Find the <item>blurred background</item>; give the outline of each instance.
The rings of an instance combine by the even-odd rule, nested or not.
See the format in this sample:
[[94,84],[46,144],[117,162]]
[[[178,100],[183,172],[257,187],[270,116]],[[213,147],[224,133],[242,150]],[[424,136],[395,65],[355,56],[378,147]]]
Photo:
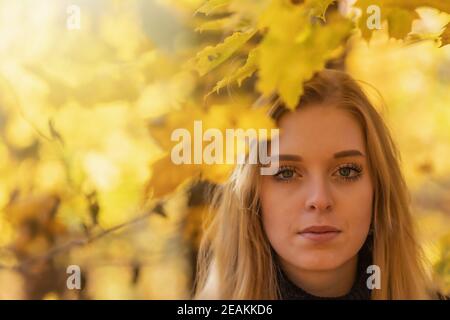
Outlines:
[[[179,192],[191,172],[174,170],[163,161],[170,131],[166,116],[178,124],[191,121],[212,104],[216,107],[208,114],[211,125],[226,126],[226,121],[245,121],[245,115],[238,112],[240,106],[249,106],[258,98],[252,77],[241,85],[230,85],[204,99],[204,95],[214,87],[217,79],[207,74],[201,77],[184,66],[202,47],[224,40],[224,30],[207,24],[199,31],[198,26],[208,20],[203,14],[195,14],[203,0],[57,0],[0,0],[0,299],[185,299],[190,297],[195,271],[195,263],[202,222],[207,213],[205,199],[206,188],[220,182],[227,171],[217,168],[207,172],[208,182],[192,183]],[[370,43],[356,36],[339,63],[358,80],[382,112],[401,150],[403,170],[411,192],[414,215],[420,229],[420,239],[430,263],[429,269],[444,293],[450,294],[450,45],[439,48],[433,41],[418,41],[408,44],[391,38],[381,29],[374,33]],[[437,32],[450,20],[449,15],[432,9],[423,9],[413,28]],[[66,286],[68,265],[80,265],[82,290],[69,290]],[[216,72],[225,75],[243,61],[239,55]]]

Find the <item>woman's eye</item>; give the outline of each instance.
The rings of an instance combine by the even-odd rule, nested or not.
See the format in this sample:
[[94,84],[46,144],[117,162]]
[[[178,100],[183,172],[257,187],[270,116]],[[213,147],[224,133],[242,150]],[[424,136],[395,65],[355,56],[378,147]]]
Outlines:
[[337,171],[339,177],[344,179],[347,180],[354,180],[358,179],[361,175],[362,169],[361,167],[355,164],[350,164],[352,165],[345,165],[340,167]]
[[275,174],[275,178],[279,180],[284,180],[282,181],[290,180],[295,177],[296,173],[294,169],[290,168],[282,168]]
[[350,175],[352,171],[350,168],[346,167],[342,168],[340,168],[339,171],[340,175],[343,176],[347,177],[350,176]]

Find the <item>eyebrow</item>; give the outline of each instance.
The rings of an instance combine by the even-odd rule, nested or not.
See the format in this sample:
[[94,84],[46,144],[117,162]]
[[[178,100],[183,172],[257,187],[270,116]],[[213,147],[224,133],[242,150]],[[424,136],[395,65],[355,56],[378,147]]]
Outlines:
[[[365,155],[361,152],[358,150],[353,149],[349,150],[346,150],[340,151],[334,154],[332,158],[340,158],[354,156],[359,156],[364,157]],[[304,160],[301,156],[292,154],[280,154],[278,157],[279,160],[290,161],[295,161],[300,162]],[[272,157],[270,158],[276,158],[274,157],[276,156]]]
[[364,157],[364,154],[358,150],[353,149],[351,150],[346,150],[338,152],[334,154],[334,158],[348,157],[351,156],[359,156]]

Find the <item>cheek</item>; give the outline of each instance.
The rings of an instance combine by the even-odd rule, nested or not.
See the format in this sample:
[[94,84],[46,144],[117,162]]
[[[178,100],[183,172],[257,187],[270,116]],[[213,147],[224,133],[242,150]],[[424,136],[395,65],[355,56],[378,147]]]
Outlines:
[[340,194],[341,199],[337,199],[340,204],[339,213],[346,222],[348,231],[350,234],[356,237],[355,241],[363,239],[364,240],[368,233],[372,217],[373,189],[370,181],[367,177],[367,179],[353,188],[352,192],[345,194]]
[[286,195],[282,188],[278,187],[271,182],[264,183],[264,181],[261,186],[260,198],[262,213],[262,220],[263,228],[272,247],[277,251],[283,251],[283,247],[287,247],[289,241],[288,236],[294,231],[290,230],[294,227],[293,221],[295,220],[295,210],[292,210],[292,206],[294,205]]
[[368,235],[372,218],[373,188],[369,178],[367,181],[361,181],[353,186],[351,192],[349,189],[346,194],[342,193],[338,194],[339,199],[336,199],[338,204],[336,212],[339,221],[343,222],[345,230],[344,235],[332,255],[334,258],[334,263],[338,265],[343,263],[357,254],[363,245]]

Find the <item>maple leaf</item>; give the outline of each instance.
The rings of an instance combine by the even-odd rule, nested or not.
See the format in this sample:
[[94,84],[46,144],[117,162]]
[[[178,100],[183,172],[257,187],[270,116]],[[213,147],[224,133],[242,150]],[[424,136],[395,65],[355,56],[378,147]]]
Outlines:
[[[164,117],[153,122],[150,126],[150,133],[163,149],[165,155],[151,164],[152,175],[147,185],[147,194],[157,198],[163,197],[174,191],[180,186],[193,179],[200,178],[216,183],[223,183],[229,176],[236,163],[226,163],[227,152],[234,159],[236,159],[236,148],[229,149],[225,140],[227,129],[254,129],[255,131],[263,129],[269,130],[276,127],[274,122],[268,115],[269,105],[255,108],[239,104],[229,105],[212,105],[205,112],[197,107],[187,106],[183,110],[169,113]],[[174,129],[186,129],[190,135],[191,144],[187,146],[193,155],[192,149],[195,145],[194,139],[201,139],[201,153],[203,158],[204,151],[210,142],[204,141],[204,133],[209,129],[215,129],[224,140],[218,147],[223,149],[214,150],[222,155],[222,161],[211,163],[207,163],[202,157],[201,162],[195,165],[191,158],[190,163],[174,164],[171,157],[174,146],[179,144],[179,141],[171,141],[172,134]],[[201,122],[201,137],[196,137],[194,121]]]
[[305,4],[310,10],[310,14],[313,16],[320,18],[325,21],[325,14],[329,6],[337,0],[306,0]]
[[330,22],[324,25],[310,23],[311,11],[302,6],[296,6],[280,2],[274,2],[260,22],[270,29],[259,47],[260,53],[258,61],[259,77],[257,84],[258,90],[265,95],[269,95],[273,92],[277,92],[290,109],[295,107],[302,92],[302,83],[312,77],[315,72],[321,70],[325,65],[326,61],[333,57],[345,38],[350,34],[351,24],[348,20],[335,16],[329,18]]
[[217,13],[217,11],[224,9],[230,2],[230,0],[207,0],[201,7],[197,9],[196,13],[204,13],[205,15],[209,15],[213,13]]
[[208,46],[199,52],[194,59],[188,62],[188,67],[191,67],[195,70],[202,76],[215,68],[221,64],[233,55],[237,51],[255,34],[256,30],[251,29],[244,32],[236,32],[229,36],[221,43],[215,46]]
[[170,152],[151,164],[151,169],[152,171],[151,176],[146,186],[146,195],[153,198],[160,198],[164,197],[178,189],[183,187],[192,179],[199,176],[201,172],[200,166],[193,164],[186,164],[178,165],[173,162],[170,156]]
[[223,30],[227,30],[228,29],[234,24],[236,20],[236,16],[230,16],[222,18],[221,18],[208,21],[204,22],[194,30],[197,32],[212,31],[216,31],[223,32]]
[[243,65],[232,73],[216,83],[215,87],[207,94],[205,98],[214,92],[219,92],[220,89],[234,82],[237,82],[238,86],[241,86],[242,82],[246,79],[252,76],[255,71],[257,71],[257,49],[252,49],[249,53],[246,61],[244,65]]

